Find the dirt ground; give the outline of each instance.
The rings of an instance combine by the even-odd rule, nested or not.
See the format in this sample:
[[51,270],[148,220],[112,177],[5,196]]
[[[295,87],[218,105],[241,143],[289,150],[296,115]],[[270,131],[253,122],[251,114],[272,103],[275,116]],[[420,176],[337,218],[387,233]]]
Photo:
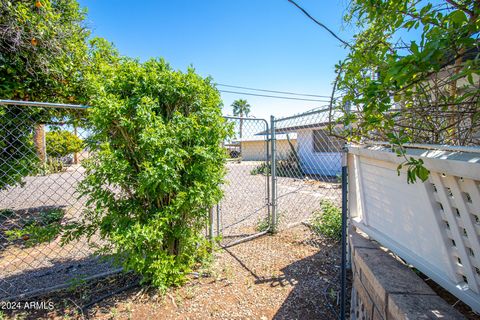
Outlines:
[[[27,177],[24,185],[0,191],[0,209],[11,209],[15,211],[15,216],[0,218],[0,299],[72,282],[114,269],[109,263],[102,263],[92,255],[94,250],[83,240],[61,247],[59,237],[51,242],[38,244],[32,247],[25,247],[21,241],[10,241],[4,232],[15,226],[15,219],[49,208],[62,208],[65,212],[65,222],[81,218],[85,200],[76,194],[76,186],[84,177],[84,169],[79,165],[71,167],[65,172],[45,176]],[[224,186],[225,195],[219,206],[219,224],[215,221],[214,226],[220,225],[224,245],[259,232],[259,225],[268,217],[267,177],[262,175],[252,175],[251,171],[262,162],[246,161],[240,163],[232,162],[227,164],[226,182]],[[320,200],[329,200],[339,204],[341,190],[338,183],[313,180],[279,177],[277,182],[279,229],[307,220],[311,213],[320,209]]]
[[36,319],[40,318],[57,319],[67,318],[81,319],[85,318],[102,319],[336,319],[336,305],[340,275],[339,244],[315,235],[306,226],[299,226],[282,232],[273,236],[268,235],[227,249],[221,249],[215,254],[215,258],[210,266],[192,275],[190,281],[182,287],[169,290],[166,294],[161,294],[155,290],[138,286],[91,304],[105,293],[122,290],[125,286],[135,285],[137,280],[133,275],[126,275],[97,282],[91,287],[87,284],[73,289],[55,293],[36,300],[41,302],[53,304],[53,310],[28,312],[20,310],[4,313],[4,318],[13,318]]

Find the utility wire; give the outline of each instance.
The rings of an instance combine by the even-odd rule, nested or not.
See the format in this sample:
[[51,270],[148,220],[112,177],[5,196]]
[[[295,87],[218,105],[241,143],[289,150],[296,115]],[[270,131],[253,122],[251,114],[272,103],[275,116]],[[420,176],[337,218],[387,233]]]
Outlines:
[[271,95],[267,95],[250,93],[235,91],[223,90],[219,90],[220,92],[227,93],[255,96],[264,97],[281,99],[292,100],[308,101],[317,102],[330,102],[330,100],[307,99],[302,98],[286,97],[277,96]]
[[327,31],[335,38],[341,42],[343,44],[348,47],[352,47],[348,43],[335,34],[332,30],[322,23],[309,14],[308,12],[294,1],[292,0],[286,0],[291,3],[304,13],[307,17],[313,21],[318,25],[323,28]]
[[284,91],[280,91],[263,89],[247,87],[231,85],[216,83],[217,86],[227,87],[231,88],[244,89],[248,90],[266,92],[282,94],[300,96],[305,96],[323,98],[330,98],[330,96],[322,95],[309,94],[299,93]]

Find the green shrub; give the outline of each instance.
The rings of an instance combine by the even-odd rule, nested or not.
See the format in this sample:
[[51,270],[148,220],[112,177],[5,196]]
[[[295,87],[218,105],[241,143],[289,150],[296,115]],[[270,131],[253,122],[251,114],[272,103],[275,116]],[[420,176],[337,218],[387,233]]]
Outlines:
[[321,210],[314,213],[311,222],[314,232],[321,234],[327,237],[336,240],[341,240],[342,218],[341,209],[334,204],[330,201],[322,200],[321,205]]
[[261,219],[259,220],[257,224],[257,231],[260,232],[266,231],[270,229],[270,220],[268,216]]
[[117,254],[125,270],[132,270],[142,275],[144,281],[162,289],[183,283],[186,275],[196,263],[204,258],[209,245],[202,232],[208,220],[208,209],[222,198],[221,186],[225,173],[226,154],[221,145],[231,131],[222,116],[220,96],[209,78],[203,79],[190,69],[185,73],[173,70],[162,60],[151,60],[144,63],[125,59],[119,63],[108,82],[99,83],[99,94],[90,113],[91,131],[90,147],[94,151],[92,157],[85,161],[86,177],[79,186],[79,192],[89,200],[82,223],[70,226],[63,240],[68,241],[84,235],[91,236],[98,231],[102,238],[107,241],[109,250]]
[[74,134],[68,131],[64,130],[58,130],[54,131],[50,131],[46,133],[46,149],[48,157],[53,157],[57,158],[66,156],[76,152],[80,152],[83,148],[83,140],[78,137]]

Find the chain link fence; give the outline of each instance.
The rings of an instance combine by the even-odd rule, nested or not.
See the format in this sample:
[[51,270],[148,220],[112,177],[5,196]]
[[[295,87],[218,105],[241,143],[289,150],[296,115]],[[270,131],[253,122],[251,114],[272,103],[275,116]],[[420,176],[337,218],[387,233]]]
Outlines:
[[272,119],[275,132],[275,175],[276,189],[274,201],[276,205],[276,223],[279,229],[290,227],[303,222],[308,222],[322,212],[322,207],[329,203],[341,209],[341,171],[342,155],[344,142],[335,137],[335,132],[339,131],[340,127],[334,123],[335,115],[330,113],[328,109],[320,109],[293,116],[277,119]]
[[[74,285],[121,271],[108,258],[95,254],[95,245],[100,243],[99,237],[88,243],[86,239],[62,245],[60,234],[66,224],[81,219],[87,201],[77,193],[77,186],[86,174],[81,162],[92,154],[85,143],[89,136],[85,107],[36,103],[18,103],[1,101],[0,109],[0,300],[31,296]],[[212,211],[212,226],[209,231],[221,235],[223,246],[228,247],[267,233],[275,226],[280,230],[309,220],[322,209],[322,203],[327,201],[341,207],[341,155],[343,143],[331,135],[330,115],[324,109],[295,116],[274,120],[269,124],[265,119],[226,117],[235,134],[223,143],[228,155],[223,199]]]
[[85,109],[75,106],[59,108],[51,106],[11,105],[0,105],[0,295],[0,299],[37,294],[59,287],[73,285],[95,276],[108,274],[116,269],[111,262],[94,255],[94,246],[82,240],[62,245],[60,234],[64,224],[80,219],[86,200],[79,197],[76,190],[78,183],[83,179],[85,170],[81,165],[82,160],[90,156],[84,142],[88,137],[88,130],[83,127]]

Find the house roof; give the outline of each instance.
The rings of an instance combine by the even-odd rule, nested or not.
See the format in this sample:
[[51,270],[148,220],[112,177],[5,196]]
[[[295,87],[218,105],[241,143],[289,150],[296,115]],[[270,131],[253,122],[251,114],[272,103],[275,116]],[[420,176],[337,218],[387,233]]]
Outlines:
[[[340,113],[337,111],[333,111],[331,115],[330,115],[330,111],[328,106],[324,106],[322,107],[313,109],[302,113],[287,117],[275,119],[276,128],[276,132],[278,133],[295,131],[300,129],[317,128],[321,128],[325,127],[333,122],[340,117]],[[330,116],[331,116],[332,121],[329,120]]]
[[[262,141],[266,141],[268,138],[268,136],[264,134],[258,134],[254,136],[243,137],[238,139],[235,139],[232,141],[237,142],[247,142]],[[287,140],[287,134],[277,134],[276,136],[276,140]],[[296,140],[297,138],[297,134],[295,133],[288,133],[288,138],[291,140]]]

